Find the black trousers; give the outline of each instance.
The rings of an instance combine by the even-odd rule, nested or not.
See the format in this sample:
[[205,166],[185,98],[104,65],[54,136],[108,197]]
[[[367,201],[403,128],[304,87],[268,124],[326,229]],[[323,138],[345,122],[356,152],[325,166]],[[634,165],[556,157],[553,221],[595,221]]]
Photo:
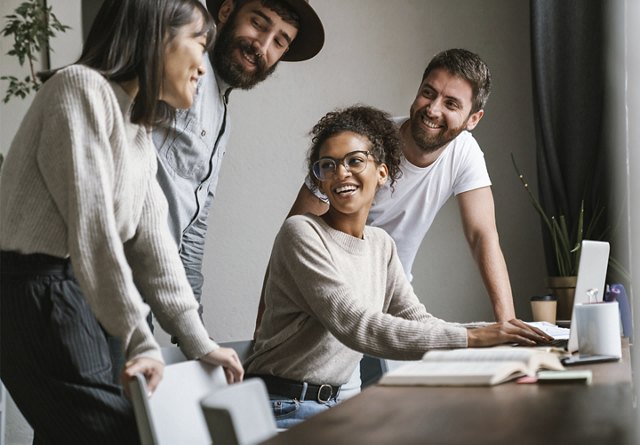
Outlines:
[[139,442],[133,411],[120,386],[112,380],[112,367],[106,335],[93,314],[72,274],[70,261],[42,254],[24,255],[11,252],[0,252],[0,377],[22,413],[35,431],[35,443],[56,444],[134,444]]

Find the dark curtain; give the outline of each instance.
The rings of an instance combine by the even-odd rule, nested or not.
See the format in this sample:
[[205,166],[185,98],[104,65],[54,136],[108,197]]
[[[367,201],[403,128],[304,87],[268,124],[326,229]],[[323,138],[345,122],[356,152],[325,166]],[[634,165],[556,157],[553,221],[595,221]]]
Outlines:
[[[590,221],[597,210],[606,206],[606,192],[603,161],[607,158],[603,152],[603,101],[605,80],[604,53],[604,26],[605,14],[604,1],[594,0],[530,0],[533,93],[535,128],[536,132],[538,177],[540,200],[548,215],[558,217],[564,214],[571,232],[575,233],[581,202],[585,201],[585,222]],[[557,267],[554,259],[552,242],[547,230],[543,229],[547,268],[550,275],[557,275]],[[597,230],[602,231],[606,225],[606,217]]]

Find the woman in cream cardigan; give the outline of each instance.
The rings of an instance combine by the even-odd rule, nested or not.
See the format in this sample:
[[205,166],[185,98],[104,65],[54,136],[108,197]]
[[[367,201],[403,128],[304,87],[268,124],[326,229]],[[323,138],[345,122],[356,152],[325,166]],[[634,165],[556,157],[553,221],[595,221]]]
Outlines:
[[152,392],[161,380],[164,365],[159,347],[146,321],[150,306],[164,330],[177,337],[186,356],[225,366],[229,382],[241,380],[244,372],[236,354],[211,340],[198,315],[197,306],[167,226],[166,201],[155,179],[156,157],[149,132],[152,125],[172,118],[175,108],[189,108],[203,69],[202,56],[212,43],[214,26],[205,8],[196,0],[106,0],[97,16],[78,63],[55,72],[38,92],[12,143],[0,179],[0,305],[1,379],[34,430],[37,443],[137,443],[137,433],[133,413],[120,385],[113,383],[106,332],[121,339],[126,359],[123,380],[143,372]]

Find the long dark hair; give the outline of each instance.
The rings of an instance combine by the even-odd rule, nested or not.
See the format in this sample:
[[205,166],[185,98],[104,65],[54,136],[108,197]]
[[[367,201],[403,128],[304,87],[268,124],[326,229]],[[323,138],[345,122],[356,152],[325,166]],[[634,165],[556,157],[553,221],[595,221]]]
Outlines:
[[147,126],[156,125],[167,121],[172,117],[174,110],[159,99],[162,85],[164,64],[164,52],[167,42],[174,38],[179,28],[196,20],[198,16],[202,17],[203,25],[197,35],[207,35],[207,50],[213,45],[215,23],[199,0],[105,0],[96,17],[87,37],[81,56],[76,63],[85,65],[98,71],[108,79],[119,82],[137,79],[139,87],[131,113],[131,122]]

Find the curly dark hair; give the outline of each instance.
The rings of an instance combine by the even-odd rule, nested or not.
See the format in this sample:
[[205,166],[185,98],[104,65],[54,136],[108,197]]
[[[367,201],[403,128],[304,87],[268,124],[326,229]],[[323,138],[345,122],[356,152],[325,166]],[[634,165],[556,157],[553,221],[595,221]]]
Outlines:
[[312,187],[317,188],[319,184],[313,173],[313,163],[319,159],[320,149],[326,140],[340,133],[349,131],[365,137],[371,142],[370,152],[378,164],[385,163],[388,169],[388,175],[392,189],[395,182],[401,175],[400,164],[402,153],[401,147],[402,145],[397,126],[390,119],[389,114],[375,108],[363,105],[355,105],[344,109],[337,109],[326,114],[313,128],[309,134],[312,136],[312,144],[308,152],[308,174],[312,181]]

